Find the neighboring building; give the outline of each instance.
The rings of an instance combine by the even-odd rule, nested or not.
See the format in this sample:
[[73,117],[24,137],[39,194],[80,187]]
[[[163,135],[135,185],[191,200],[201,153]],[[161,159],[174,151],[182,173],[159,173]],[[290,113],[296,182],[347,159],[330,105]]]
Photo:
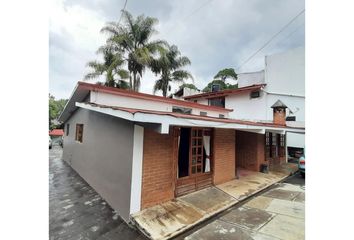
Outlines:
[[[70,164],[120,215],[126,221],[130,221],[130,215],[148,207],[158,204],[212,185],[220,184],[235,179],[238,167],[242,167],[250,170],[259,171],[262,164],[275,164],[285,160],[285,151],[284,134],[289,131],[303,133],[305,128],[289,127],[284,122],[267,123],[236,120],[228,118],[233,111],[226,108],[204,105],[192,102],[167,98],[97,85],[79,82],[59,118],[65,125],[63,159]],[[271,146],[271,138],[266,139],[260,134],[272,135],[280,141]],[[264,152],[266,147],[271,147],[274,155],[266,158]],[[281,119],[284,110],[274,111],[275,119]]]
[[[286,115],[288,121],[288,125],[303,127],[305,126],[305,63],[304,48],[300,47],[286,52],[272,55],[265,58],[265,70],[257,72],[238,74],[238,89],[204,93],[185,97],[186,100],[213,106],[219,106],[235,110],[229,114],[230,118],[254,121],[273,121],[273,112],[271,106],[279,100],[287,106]],[[286,135],[286,140],[289,150],[305,147],[305,138],[304,134],[289,133]]]
[[64,133],[63,129],[54,129],[50,131],[49,132],[49,136],[50,136],[52,140],[52,144],[59,144],[59,143],[61,140],[64,134]]
[[185,97],[192,95],[199,94],[200,92],[200,90],[198,89],[194,89],[186,87],[184,87],[180,89],[174,93],[169,96],[171,98],[175,99],[184,100],[184,96]]

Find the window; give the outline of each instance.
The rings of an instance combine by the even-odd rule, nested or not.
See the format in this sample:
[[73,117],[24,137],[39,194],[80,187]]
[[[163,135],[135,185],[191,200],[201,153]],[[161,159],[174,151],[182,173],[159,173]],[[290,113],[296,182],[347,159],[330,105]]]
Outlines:
[[225,98],[223,97],[220,97],[216,98],[208,99],[208,105],[212,106],[216,106],[225,108]]
[[207,116],[207,112],[205,112],[201,111],[200,114],[202,116]]
[[252,93],[251,91],[250,98],[256,98],[260,97],[260,92],[258,91],[253,91]]
[[69,134],[70,124],[67,124],[66,127],[66,136],[70,135]]
[[75,140],[81,143],[82,143],[83,139],[83,124],[76,124],[76,131]]
[[172,112],[186,114],[191,114],[192,110],[193,109],[188,108],[173,106],[172,111]]

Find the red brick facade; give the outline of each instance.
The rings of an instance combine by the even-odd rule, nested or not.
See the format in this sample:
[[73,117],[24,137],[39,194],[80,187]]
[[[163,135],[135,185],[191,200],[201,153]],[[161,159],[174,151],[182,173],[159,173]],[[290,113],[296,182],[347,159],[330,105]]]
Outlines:
[[229,129],[214,129],[214,145],[213,143],[214,149],[214,184],[220,184],[231,180],[235,178],[235,130]]
[[[160,134],[154,131],[145,128],[144,133],[143,160],[142,190],[141,205],[141,209],[142,209],[170,200],[174,198],[173,155],[173,132],[171,129],[170,134]],[[213,178],[214,184],[220,184],[231,180],[235,178],[235,130],[227,129],[214,129],[214,136],[213,146],[214,150],[214,174]]]
[[240,167],[248,170],[255,171],[260,171],[260,165],[265,162],[265,156],[264,147],[265,142],[264,135],[260,134],[242,131],[236,131],[236,163],[237,167]]
[[174,198],[172,171],[173,167],[173,143],[172,130],[170,134],[160,134],[154,131],[145,128],[144,133],[143,160],[142,194],[141,201],[141,208],[143,209]]

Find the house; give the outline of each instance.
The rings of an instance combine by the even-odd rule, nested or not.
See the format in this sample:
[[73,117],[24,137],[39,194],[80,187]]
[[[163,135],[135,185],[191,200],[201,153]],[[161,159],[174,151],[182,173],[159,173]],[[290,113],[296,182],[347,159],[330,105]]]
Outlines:
[[194,95],[200,93],[200,90],[198,89],[194,89],[187,87],[183,87],[179,89],[179,90],[172,94],[170,94],[169,98],[177,99],[182,100],[184,100],[184,97],[191,96],[189,95]]
[[[258,172],[262,164],[267,163],[268,159],[263,159],[265,147],[272,147],[265,141],[272,141],[263,136],[270,134],[282,138],[287,131],[304,133],[305,129],[286,125],[284,118],[282,122],[259,122],[230,119],[231,109],[140,93],[83,82],[79,81],[59,118],[65,125],[63,159],[82,177],[128,222],[131,215],[146,208],[207,187],[229,181],[236,178],[237,167],[241,166]],[[276,106],[274,112],[276,119],[281,120],[284,110],[283,106]],[[285,142],[280,140],[278,148],[271,149],[284,156]]]
[[49,132],[49,136],[51,137],[52,141],[52,143],[59,143],[59,142],[64,134],[64,133],[63,129],[54,129],[50,131]]
[[[287,125],[301,127],[305,126],[305,67],[304,47],[289,50],[289,51],[268,56],[265,59],[265,69],[257,72],[243,73],[238,74],[238,89],[211,92],[186,96],[185,100],[212,106],[218,106],[235,110],[229,113],[230,118],[253,121],[261,121],[266,122],[273,121],[273,111],[271,106],[279,100],[286,106],[286,115]],[[288,132],[286,135],[286,142],[289,152],[305,148],[305,138],[304,134]]]

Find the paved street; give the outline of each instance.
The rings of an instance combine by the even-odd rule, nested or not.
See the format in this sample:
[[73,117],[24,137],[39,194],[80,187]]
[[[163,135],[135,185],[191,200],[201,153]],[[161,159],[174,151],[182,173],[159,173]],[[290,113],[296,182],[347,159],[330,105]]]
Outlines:
[[294,240],[305,239],[305,181],[298,173],[282,183],[276,185],[252,198],[240,205],[234,206],[208,222],[176,238],[179,239],[192,240],[203,239],[222,239],[226,240],[231,239],[235,240],[262,239],[266,240],[270,239],[281,240]]
[[62,148],[56,145],[49,152],[49,225],[49,234],[51,240],[80,240],[97,239],[102,240],[125,239],[146,239],[136,231],[128,226],[114,211],[71,167],[61,160]]

